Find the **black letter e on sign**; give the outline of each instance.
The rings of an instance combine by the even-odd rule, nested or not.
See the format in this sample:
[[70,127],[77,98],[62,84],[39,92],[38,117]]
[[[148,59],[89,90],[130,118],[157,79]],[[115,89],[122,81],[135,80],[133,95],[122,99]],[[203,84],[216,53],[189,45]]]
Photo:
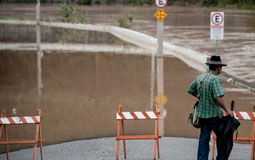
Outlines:
[[221,22],[219,21],[220,19],[219,20],[220,16],[218,15],[217,15],[215,17],[215,22],[217,23]]

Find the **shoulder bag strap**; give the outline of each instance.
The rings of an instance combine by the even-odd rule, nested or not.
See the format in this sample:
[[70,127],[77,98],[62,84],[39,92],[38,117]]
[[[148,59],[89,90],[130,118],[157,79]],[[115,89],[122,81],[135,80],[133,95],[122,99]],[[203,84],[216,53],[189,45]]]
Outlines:
[[205,80],[211,75],[210,73],[208,74],[207,75],[203,80],[200,90],[200,96],[201,96],[203,92],[203,88]]

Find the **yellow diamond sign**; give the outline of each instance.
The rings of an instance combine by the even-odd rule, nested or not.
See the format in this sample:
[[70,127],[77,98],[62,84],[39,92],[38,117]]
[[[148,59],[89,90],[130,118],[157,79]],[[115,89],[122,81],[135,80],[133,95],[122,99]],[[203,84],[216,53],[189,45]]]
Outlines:
[[161,8],[159,8],[154,14],[155,17],[160,21],[162,21],[167,15],[167,13]]
[[157,96],[156,94],[155,101],[158,105],[162,107],[163,106],[165,105],[167,101],[167,97],[166,96],[162,94],[158,94]]

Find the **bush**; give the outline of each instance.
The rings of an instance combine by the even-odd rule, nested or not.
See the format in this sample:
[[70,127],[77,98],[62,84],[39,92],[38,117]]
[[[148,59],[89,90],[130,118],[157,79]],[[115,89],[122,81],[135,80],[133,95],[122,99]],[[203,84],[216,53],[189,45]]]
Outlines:
[[51,19],[47,17],[48,18],[41,18],[40,21],[47,22],[51,22]]
[[64,22],[68,22],[68,23],[72,21],[71,19],[74,11],[73,8],[65,3],[60,3],[59,6],[61,10],[62,16],[62,17],[61,21]]
[[218,0],[201,0],[200,5],[203,6],[209,7],[210,6],[216,6],[218,2]]
[[132,2],[132,5],[137,6],[141,6],[145,4],[145,0],[132,0],[131,4]]
[[78,2],[78,4],[91,5],[92,4],[92,0],[78,0],[77,4]]
[[[86,10],[73,9],[73,8],[65,3],[59,4],[59,6],[61,8],[62,16],[62,22],[73,23],[79,23],[84,24],[88,22],[88,14]],[[78,39],[82,39],[86,44],[88,37],[88,31],[78,30],[63,29],[62,32],[61,42],[63,43],[70,42],[73,40]]]
[[122,14],[116,16],[115,19],[118,21],[119,27],[125,28],[129,28],[131,27],[132,17],[128,11],[123,11]]

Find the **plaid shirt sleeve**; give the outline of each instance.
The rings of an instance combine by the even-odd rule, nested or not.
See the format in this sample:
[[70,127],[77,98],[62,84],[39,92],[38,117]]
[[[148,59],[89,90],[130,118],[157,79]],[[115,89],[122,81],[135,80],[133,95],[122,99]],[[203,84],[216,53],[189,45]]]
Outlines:
[[197,80],[195,79],[190,85],[188,89],[188,93],[190,94],[194,94],[197,93]]
[[213,82],[212,86],[213,84],[213,97],[215,98],[224,96],[224,93],[222,87],[222,82],[220,78],[216,78]]

